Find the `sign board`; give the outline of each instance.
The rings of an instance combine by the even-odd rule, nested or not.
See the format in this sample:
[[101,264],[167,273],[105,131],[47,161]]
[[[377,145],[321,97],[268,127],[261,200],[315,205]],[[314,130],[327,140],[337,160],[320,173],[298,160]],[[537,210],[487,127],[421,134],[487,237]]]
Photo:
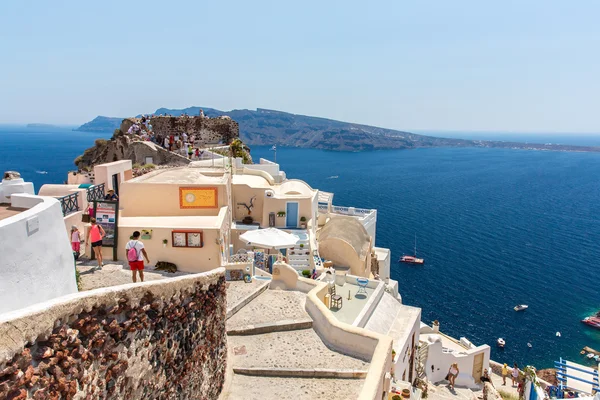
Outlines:
[[185,209],[190,208],[194,208],[198,209],[203,208],[218,208],[218,191],[216,187],[180,187],[179,190],[180,208]]
[[102,201],[94,200],[94,216],[98,225],[102,226],[106,234],[102,241],[102,247],[111,247],[114,249],[113,253],[113,257],[116,261],[116,252],[118,244],[118,201]]

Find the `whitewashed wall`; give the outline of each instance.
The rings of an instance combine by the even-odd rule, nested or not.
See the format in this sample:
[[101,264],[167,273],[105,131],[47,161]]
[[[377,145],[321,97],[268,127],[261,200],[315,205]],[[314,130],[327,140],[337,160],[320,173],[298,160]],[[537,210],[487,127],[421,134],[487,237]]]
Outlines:
[[65,234],[65,227],[60,204],[56,199],[25,194],[16,194],[11,197],[13,207],[30,208],[18,214],[0,221],[0,313],[17,309],[60,296],[77,292],[73,257],[69,239]]

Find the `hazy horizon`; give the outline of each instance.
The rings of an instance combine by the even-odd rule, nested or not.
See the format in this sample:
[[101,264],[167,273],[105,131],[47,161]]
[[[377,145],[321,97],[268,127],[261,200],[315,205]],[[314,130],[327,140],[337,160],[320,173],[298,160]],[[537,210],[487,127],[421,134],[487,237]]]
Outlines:
[[155,110],[160,107],[183,108],[192,104],[204,104],[221,110],[266,108],[400,130],[547,132],[600,133],[595,100],[600,92],[600,53],[594,50],[600,42],[600,28],[596,18],[600,13],[600,3],[588,0],[568,4],[557,0],[507,1],[499,4],[467,0],[408,3],[389,0],[368,4],[356,1],[286,3],[266,1],[197,2],[188,0],[171,4],[150,0],[83,2],[67,0],[56,3],[7,1],[0,16],[0,52],[5,56],[0,66],[0,123],[20,123],[81,124],[99,115],[126,116]]

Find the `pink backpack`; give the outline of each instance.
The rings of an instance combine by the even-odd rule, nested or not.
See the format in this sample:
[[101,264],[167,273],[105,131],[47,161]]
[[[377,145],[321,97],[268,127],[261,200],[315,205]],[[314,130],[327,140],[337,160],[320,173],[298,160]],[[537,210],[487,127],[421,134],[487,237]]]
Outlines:
[[127,251],[127,257],[130,262],[138,261],[138,255],[139,257],[138,251],[136,248],[137,240],[132,247]]

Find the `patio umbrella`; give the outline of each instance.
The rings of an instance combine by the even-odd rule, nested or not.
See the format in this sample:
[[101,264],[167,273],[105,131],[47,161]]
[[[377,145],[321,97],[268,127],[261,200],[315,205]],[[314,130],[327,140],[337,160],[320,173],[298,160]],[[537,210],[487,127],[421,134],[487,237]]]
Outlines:
[[275,228],[268,228],[266,229],[261,229],[248,231],[240,236],[240,240],[246,242],[250,245],[257,247],[276,249],[281,249],[291,247],[298,243],[299,238],[296,236]]

